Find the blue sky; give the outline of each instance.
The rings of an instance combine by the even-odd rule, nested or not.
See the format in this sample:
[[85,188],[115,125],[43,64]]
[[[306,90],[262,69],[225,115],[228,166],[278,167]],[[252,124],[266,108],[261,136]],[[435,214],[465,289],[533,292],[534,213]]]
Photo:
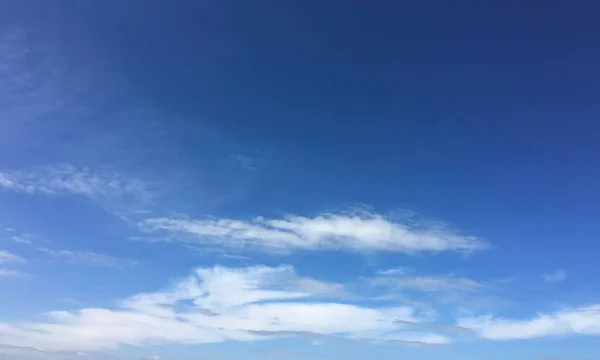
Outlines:
[[592,2],[467,2],[255,1],[132,1],[82,2],[6,1],[0,5],[0,359],[85,359],[146,360],[314,358],[600,360],[600,285],[597,280],[599,189],[599,88],[598,5]]

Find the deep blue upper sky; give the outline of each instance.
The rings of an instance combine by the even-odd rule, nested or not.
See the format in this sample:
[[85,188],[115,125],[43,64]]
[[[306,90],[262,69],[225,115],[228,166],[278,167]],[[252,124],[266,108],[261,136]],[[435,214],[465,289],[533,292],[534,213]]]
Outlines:
[[[416,300],[439,312],[438,321],[472,329],[485,339],[497,339],[461,318],[494,314],[530,321],[539,312],[551,314],[600,303],[596,280],[600,202],[600,101],[600,3],[593,1],[260,1],[204,1],[6,1],[0,5],[0,154],[0,221],[9,239],[11,231],[34,236],[26,248],[0,242],[0,271],[3,265],[2,250],[24,259],[22,263],[46,275],[30,274],[46,297],[58,297],[53,285],[64,277],[59,293],[76,292],[82,303],[69,309],[104,306],[139,292],[160,289],[198,266],[242,266],[232,259],[244,257],[243,266],[289,264],[310,277],[345,283],[368,305],[370,296],[385,296],[361,283],[368,274],[399,266],[412,267],[413,283],[421,275],[477,280],[489,290],[511,285],[493,298],[504,306],[450,310],[455,300],[442,303],[416,294]],[[437,220],[445,223],[442,236],[475,236],[488,244],[488,250],[457,257],[458,246],[436,247],[437,256],[421,255],[424,247],[412,244],[409,256],[386,245],[338,245],[347,236],[363,241],[371,238],[356,227],[351,235],[326,235],[328,245],[293,245],[286,256],[265,245],[274,234],[244,235],[243,240],[261,243],[268,250],[237,250],[227,258],[212,256],[236,236],[219,236],[183,226],[181,221],[284,219],[287,213],[308,218],[311,227],[319,213],[344,216],[353,208],[367,209],[366,222],[374,217],[403,227],[407,211],[418,228],[437,229]],[[143,265],[128,267],[107,293],[82,287],[85,279],[115,279],[97,268],[76,274],[42,256],[83,258],[116,268],[110,261],[127,257]],[[529,342],[533,353],[544,346],[563,348],[566,353],[531,355],[534,360],[546,355],[589,355],[594,339],[542,331],[526,339],[555,335],[570,337],[563,344]],[[42,300],[23,303],[32,285],[0,283],[0,290],[11,294],[9,308],[24,314],[57,309]],[[497,354],[498,342],[474,342],[471,348],[453,338],[454,356]],[[0,345],[78,350],[56,345],[58,340],[17,340],[0,336]],[[118,356],[139,356],[126,347],[136,342],[117,338]],[[599,335],[600,320],[588,329],[570,330],[578,335]],[[298,229],[283,233],[298,232],[303,242],[315,240]],[[166,349],[160,358],[168,359],[180,350]],[[162,339],[176,347],[183,341]]]
[[[101,56],[117,68],[139,97],[164,111],[190,121],[210,123],[239,142],[267,148],[271,168],[247,202],[257,207],[256,199],[272,198],[287,202],[285,211],[308,210],[324,205],[309,195],[317,188],[328,189],[328,204],[349,201],[387,206],[387,201],[473,228],[489,226],[500,232],[485,236],[522,237],[518,244],[539,233],[550,244],[560,245],[565,237],[576,236],[587,245],[595,242],[595,218],[600,206],[600,172],[593,163],[600,156],[598,138],[600,106],[596,97],[600,90],[598,4],[551,2],[540,5],[513,1],[489,3],[470,1],[453,4],[443,1],[406,2],[310,1],[295,2],[181,1],[165,7],[164,2],[115,2],[55,6],[63,22],[57,29],[91,56]],[[495,225],[506,221],[519,224],[517,230]],[[56,14],[43,16],[56,28]]]

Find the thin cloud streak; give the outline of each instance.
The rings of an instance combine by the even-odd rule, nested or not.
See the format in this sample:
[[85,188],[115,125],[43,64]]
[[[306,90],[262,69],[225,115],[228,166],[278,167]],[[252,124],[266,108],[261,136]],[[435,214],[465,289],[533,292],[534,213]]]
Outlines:
[[17,262],[23,262],[24,260],[23,258],[11,252],[4,250],[0,250],[0,263]]
[[125,268],[137,266],[138,262],[133,260],[116,258],[108,255],[89,251],[65,250],[55,250],[44,248],[40,248],[39,250],[51,256],[52,258],[85,265],[94,266],[100,266],[116,268]]
[[371,285],[402,290],[411,290],[427,292],[477,292],[482,290],[487,286],[475,280],[463,277],[458,277],[454,275],[421,276],[399,275],[392,275],[388,272],[384,272],[384,275],[366,279]]
[[6,356],[6,359],[17,360],[118,360],[115,357],[92,353],[77,351],[56,351],[31,347],[3,345],[0,345],[0,358],[4,359],[2,355]]
[[26,273],[17,270],[2,268],[0,268],[0,277],[14,278],[18,278],[29,277],[30,275]]
[[554,313],[548,314],[539,314],[535,318],[524,320],[497,318],[492,315],[487,315],[479,317],[471,317],[459,319],[457,323],[459,326],[470,329],[478,333],[481,337],[492,340],[503,340],[526,339],[563,335],[600,335],[600,304],[596,304],[590,306],[560,310]]
[[65,164],[57,164],[30,168],[19,170],[8,170],[0,171],[0,188],[26,194],[61,195],[67,194],[84,196],[92,199],[115,198],[131,198],[135,200],[146,202],[152,199],[152,194],[147,188],[147,184],[140,180],[127,178],[122,175],[113,172],[93,170],[89,168],[78,168]]

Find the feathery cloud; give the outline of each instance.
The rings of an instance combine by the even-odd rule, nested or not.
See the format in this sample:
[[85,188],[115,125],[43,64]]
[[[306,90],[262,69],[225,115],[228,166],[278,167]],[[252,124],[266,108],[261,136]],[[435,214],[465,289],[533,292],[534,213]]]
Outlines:
[[391,220],[379,214],[365,212],[358,214],[324,214],[310,218],[292,215],[279,219],[270,220],[259,217],[249,221],[226,219],[202,219],[194,220],[170,218],[160,218],[148,219],[140,223],[141,228],[149,232],[164,232],[175,235],[172,239],[193,244],[212,245],[228,247],[248,248],[253,250],[284,253],[294,250],[314,250],[385,251],[412,253],[426,251],[432,252],[447,251],[459,251],[468,252],[485,249],[487,245],[481,240],[471,236],[464,236],[446,229],[434,228],[419,228]]
[[145,202],[151,200],[153,194],[147,189],[147,184],[140,180],[128,178],[115,172],[93,170],[88,168],[77,168],[70,165],[63,164],[35,167],[17,171],[11,170],[0,171],[0,188],[28,194],[61,195],[67,194],[84,196],[94,200],[109,199],[135,200]]

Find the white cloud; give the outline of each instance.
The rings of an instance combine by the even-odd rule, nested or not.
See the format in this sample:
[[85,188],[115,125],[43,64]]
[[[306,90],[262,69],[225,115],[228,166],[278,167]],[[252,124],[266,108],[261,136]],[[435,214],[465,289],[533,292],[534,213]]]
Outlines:
[[16,262],[20,262],[24,261],[22,258],[15,254],[4,250],[0,250],[0,263]]
[[32,241],[30,237],[25,235],[22,235],[18,236],[14,236],[10,239],[13,241],[17,243],[26,244],[32,244]]
[[394,221],[379,214],[363,213],[357,214],[325,214],[310,218],[292,215],[280,219],[268,220],[261,217],[248,221],[225,219],[205,219],[193,220],[169,218],[156,218],[146,220],[139,225],[147,231],[162,231],[176,235],[175,240],[199,244],[205,244],[232,247],[238,247],[275,252],[288,252],[292,250],[338,250],[361,251],[389,251],[411,253],[422,251],[436,252],[441,251],[462,251],[469,252],[486,248],[486,244],[475,237],[461,235],[443,228],[420,228]]
[[481,336],[488,339],[497,340],[527,339],[550,336],[582,334],[585,335],[600,335],[600,304],[590,306],[566,309],[549,314],[539,314],[535,318],[527,320],[504,319],[495,317],[491,315],[476,317],[463,318],[458,320],[458,325],[472,330],[476,332]]
[[556,271],[551,273],[543,274],[542,276],[544,281],[550,283],[556,283],[564,281],[566,278],[566,273],[562,270],[558,270]]
[[120,301],[118,309],[86,308],[75,311],[54,311],[47,314],[48,320],[44,322],[0,323],[0,343],[16,346],[26,346],[56,350],[87,351],[115,348],[124,344],[135,345],[169,343],[195,344],[220,342],[229,340],[242,341],[252,341],[304,334],[342,337],[351,339],[384,340],[398,340],[445,343],[450,340],[444,336],[425,332],[415,332],[413,328],[407,329],[404,323],[409,322],[432,321],[431,316],[403,306],[377,308],[331,301],[325,302],[321,300],[321,286],[314,286],[320,280],[310,279],[311,285],[298,288],[301,279],[290,266],[268,267],[257,266],[237,269],[219,267],[198,269],[190,276],[179,281],[167,290],[136,295]]
[[[17,255],[5,250],[0,250],[0,264],[7,263],[24,262],[24,259]],[[17,270],[10,269],[4,268],[0,268],[0,277],[23,277],[27,276],[27,274]]]
[[137,179],[131,179],[117,173],[86,168],[77,168],[70,165],[62,164],[57,165],[34,167],[17,171],[11,170],[0,171],[0,189],[8,190],[28,194],[61,195],[77,195],[87,197],[96,201],[127,202],[147,203],[154,197],[146,183]]
[[398,268],[394,268],[382,270],[377,271],[377,275],[384,276],[392,276],[399,275],[397,276],[409,274],[413,270],[407,267],[396,267]]
[[0,268],[0,277],[26,277],[29,275],[27,274],[17,270],[2,268]]
[[38,249],[54,258],[61,259],[71,262],[93,266],[101,266],[119,268],[132,267],[139,264],[135,261],[126,259],[122,259],[99,253],[88,251],[64,250],[55,250],[43,248]]

